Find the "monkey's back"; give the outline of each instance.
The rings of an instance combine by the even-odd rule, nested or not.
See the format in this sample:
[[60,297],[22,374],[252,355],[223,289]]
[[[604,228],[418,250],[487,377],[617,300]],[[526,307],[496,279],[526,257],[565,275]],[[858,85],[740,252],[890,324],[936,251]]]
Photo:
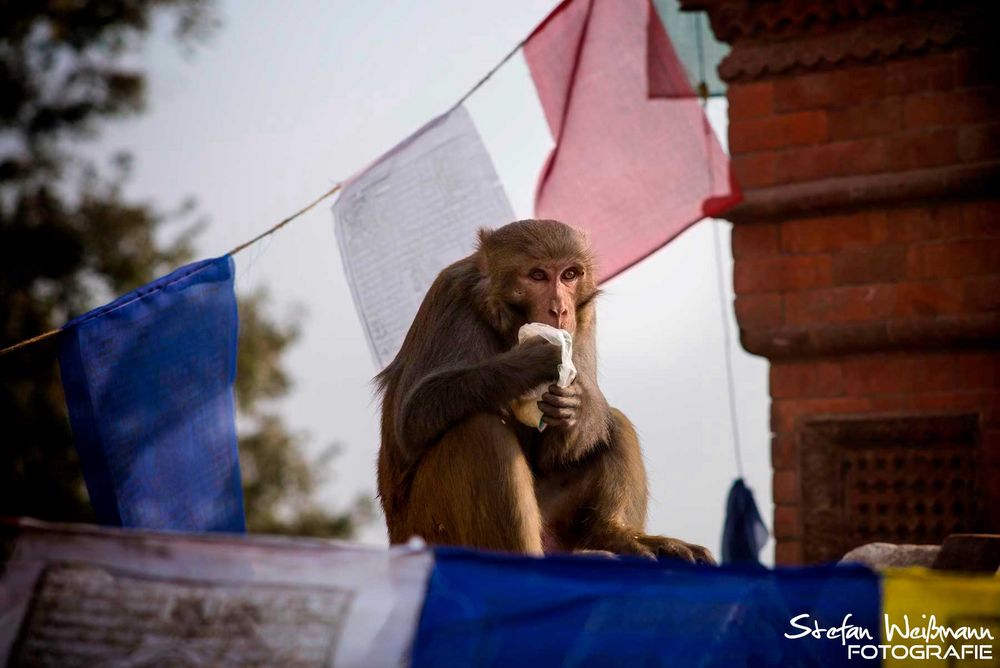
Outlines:
[[409,536],[394,536],[394,519],[401,515],[408,500],[412,475],[420,459],[409,455],[400,439],[400,425],[396,424],[396,416],[401,402],[416,383],[434,371],[454,366],[478,363],[504,350],[506,346],[477,307],[475,297],[480,288],[481,274],[473,254],[454,263],[440,272],[426,294],[395,358],[374,380],[381,395],[381,444],[378,457],[378,493],[388,523],[391,542],[405,541]]

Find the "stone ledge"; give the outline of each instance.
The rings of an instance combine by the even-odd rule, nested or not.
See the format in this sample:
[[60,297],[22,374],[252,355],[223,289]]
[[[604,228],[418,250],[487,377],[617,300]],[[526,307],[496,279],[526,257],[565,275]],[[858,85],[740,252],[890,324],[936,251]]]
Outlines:
[[747,352],[773,359],[790,359],[822,355],[837,355],[891,351],[975,348],[1000,349],[1000,313],[982,313],[926,318],[843,324],[818,324],[814,326],[759,329],[740,329],[741,344]]
[[858,563],[873,569],[908,567],[914,566],[931,567],[941,552],[941,546],[936,545],[895,544],[883,542],[876,542],[866,544],[851,550],[840,559],[840,563]]
[[989,573],[996,573],[1000,567],[1000,535],[990,534],[953,534],[946,539],[939,554],[931,567],[937,570],[944,570]]
[[995,195],[1000,185],[1000,161],[989,161],[974,164],[958,165],[891,173],[831,178],[818,181],[744,190],[744,201],[728,211],[724,217],[735,223],[746,223],[800,217],[808,217],[876,205],[934,199],[959,199]]
[[971,14],[942,11],[901,16],[884,16],[851,23],[846,31],[801,35],[796,41],[767,41],[739,45],[719,65],[720,78],[731,83],[752,81],[785,74],[829,69],[845,64],[874,63],[913,56],[963,44],[976,44],[984,42],[982,18]]

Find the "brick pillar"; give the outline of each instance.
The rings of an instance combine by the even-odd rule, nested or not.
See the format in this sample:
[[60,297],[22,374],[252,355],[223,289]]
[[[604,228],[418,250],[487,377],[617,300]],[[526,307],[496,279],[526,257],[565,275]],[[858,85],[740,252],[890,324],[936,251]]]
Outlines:
[[855,544],[874,541],[932,543],[955,531],[1000,531],[1000,87],[998,81],[997,3],[970,1],[843,0],[681,0],[685,10],[707,10],[715,35],[733,47],[719,71],[729,86],[729,144],[746,202],[732,212],[735,304],[743,348],[770,360],[774,527],[777,563],[789,564],[838,558]]

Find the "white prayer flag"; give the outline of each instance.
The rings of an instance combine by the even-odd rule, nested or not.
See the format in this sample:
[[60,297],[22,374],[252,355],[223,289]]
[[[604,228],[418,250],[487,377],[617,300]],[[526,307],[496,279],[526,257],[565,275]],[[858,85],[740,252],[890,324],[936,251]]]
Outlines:
[[419,541],[385,550],[335,541],[283,537],[153,532],[25,521],[0,523],[0,544],[6,551],[0,562],[0,665],[78,665],[123,666],[200,665],[219,667],[262,665],[313,668],[397,668],[407,664],[433,563],[433,553]]
[[477,228],[498,227],[514,220],[514,214],[488,153],[468,112],[461,106],[427,124],[346,184],[333,207],[337,240],[350,288],[376,363],[381,369],[394,358],[428,288],[442,269],[473,252]]

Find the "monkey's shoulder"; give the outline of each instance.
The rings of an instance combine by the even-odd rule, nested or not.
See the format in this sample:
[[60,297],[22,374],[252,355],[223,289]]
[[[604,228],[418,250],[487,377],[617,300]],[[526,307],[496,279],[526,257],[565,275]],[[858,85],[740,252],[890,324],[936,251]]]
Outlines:
[[415,379],[440,369],[458,364],[478,363],[505,350],[504,343],[477,306],[476,290],[479,273],[472,256],[458,261],[442,270],[427,292],[408,330],[397,356],[380,375],[381,384],[392,384],[393,379],[405,382],[406,378]]

